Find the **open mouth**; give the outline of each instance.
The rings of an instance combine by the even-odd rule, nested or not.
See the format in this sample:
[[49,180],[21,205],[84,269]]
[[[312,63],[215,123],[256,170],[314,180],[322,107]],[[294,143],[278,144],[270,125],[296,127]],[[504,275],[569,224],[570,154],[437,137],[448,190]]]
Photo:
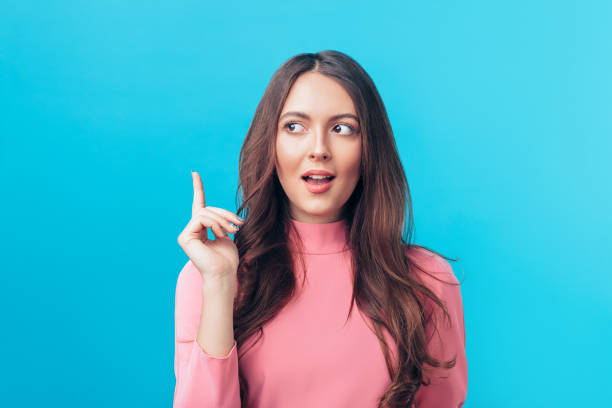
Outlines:
[[309,175],[311,176],[306,176],[301,178],[307,182],[307,183],[315,185],[321,185],[325,184],[329,182],[335,178],[335,176],[327,176]]

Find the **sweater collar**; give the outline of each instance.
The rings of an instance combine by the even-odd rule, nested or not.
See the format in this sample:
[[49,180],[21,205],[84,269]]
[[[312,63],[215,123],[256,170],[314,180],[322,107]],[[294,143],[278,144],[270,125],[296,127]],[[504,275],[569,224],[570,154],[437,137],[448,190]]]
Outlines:
[[[290,223],[294,226],[302,241],[303,245],[303,253],[312,254],[328,254],[341,252],[349,249],[347,242],[347,223],[345,219],[340,220],[328,223],[313,223],[303,222],[290,218]],[[295,232],[290,227],[289,232],[289,242],[293,250],[297,250]]]

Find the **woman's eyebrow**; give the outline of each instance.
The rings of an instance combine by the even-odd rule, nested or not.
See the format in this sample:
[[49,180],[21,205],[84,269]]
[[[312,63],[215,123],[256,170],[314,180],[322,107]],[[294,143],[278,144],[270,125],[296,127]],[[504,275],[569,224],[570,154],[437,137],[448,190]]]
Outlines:
[[[302,118],[310,120],[310,116],[305,113],[296,111],[289,111],[280,116],[279,121],[283,119],[284,117],[293,115],[294,116],[302,117]],[[359,120],[357,116],[349,113],[345,113],[341,114],[335,115],[329,118],[329,121],[333,121],[338,119],[347,117],[353,119],[359,123]]]

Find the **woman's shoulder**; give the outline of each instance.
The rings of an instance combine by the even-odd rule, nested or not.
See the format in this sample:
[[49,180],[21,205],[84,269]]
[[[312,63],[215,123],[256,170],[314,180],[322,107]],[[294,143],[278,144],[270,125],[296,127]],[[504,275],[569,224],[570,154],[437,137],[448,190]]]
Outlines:
[[[416,268],[412,268],[415,274],[422,284],[432,291],[435,295],[445,306],[450,314],[450,321],[446,320],[446,316],[436,307],[435,321],[443,321],[437,328],[440,334],[447,339],[456,339],[458,344],[465,341],[465,331],[464,327],[462,297],[459,282],[456,277],[450,264],[446,259],[437,253],[423,247],[417,246],[413,246],[407,250],[409,256],[412,262],[418,265],[424,272]],[[434,305],[428,297],[425,301],[428,309]]]
[[413,268],[418,277],[439,296],[444,292],[445,287],[459,285],[459,282],[454,273],[452,267],[448,261],[437,253],[419,245],[414,244],[406,247],[406,254],[414,264],[419,267]]

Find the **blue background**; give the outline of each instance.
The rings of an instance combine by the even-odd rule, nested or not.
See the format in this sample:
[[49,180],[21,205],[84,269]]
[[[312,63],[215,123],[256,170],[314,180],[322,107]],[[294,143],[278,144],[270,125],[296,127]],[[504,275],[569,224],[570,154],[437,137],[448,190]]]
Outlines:
[[612,49],[612,8],[607,1],[450,1],[304,2],[98,1],[3,1],[0,6],[0,145],[2,317],[0,399],[2,406],[169,407],[173,392],[174,291],[178,272],[188,259],[175,240],[191,216],[192,185],[190,169],[201,172],[208,204],[235,211],[238,153],[257,104],[274,70],[294,54],[330,49],[341,50],[356,59],[374,79],[387,108],[413,196],[417,241],[461,261],[451,263],[462,284],[470,381],[466,407],[546,407],[605,406],[608,399],[612,311],[610,267],[606,258],[611,253]]

